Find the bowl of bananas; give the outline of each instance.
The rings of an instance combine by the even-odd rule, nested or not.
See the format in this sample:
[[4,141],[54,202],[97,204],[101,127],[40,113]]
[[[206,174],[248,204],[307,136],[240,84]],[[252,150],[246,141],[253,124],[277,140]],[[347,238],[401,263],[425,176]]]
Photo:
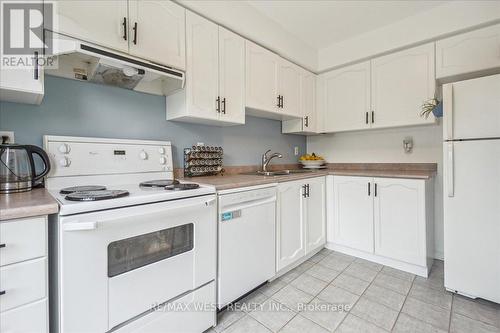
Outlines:
[[314,152],[311,154],[307,154],[303,155],[299,158],[299,162],[303,165],[304,168],[309,169],[317,169],[325,167],[325,165],[324,167],[325,162],[324,158],[318,155],[317,156]]

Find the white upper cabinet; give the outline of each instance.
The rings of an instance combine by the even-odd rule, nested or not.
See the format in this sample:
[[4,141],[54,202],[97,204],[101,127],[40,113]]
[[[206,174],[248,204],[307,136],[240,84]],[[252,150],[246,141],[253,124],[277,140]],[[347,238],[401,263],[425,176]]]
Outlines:
[[221,99],[220,118],[225,121],[243,124],[245,121],[245,40],[241,37],[219,26],[219,94]]
[[334,187],[333,191],[334,201],[333,205],[334,209],[333,224],[333,239],[335,243],[354,249],[369,252],[373,252],[373,200],[371,194],[371,184],[372,178],[362,177],[334,176]]
[[[0,101],[33,104],[39,104],[42,102],[44,94],[44,72],[41,66],[40,67],[36,61],[30,66],[11,68],[7,68],[4,66],[0,66]],[[42,55],[43,51],[41,50],[33,54],[34,59]]]
[[458,79],[472,78],[476,74],[483,74],[496,73],[500,72],[500,24],[462,34],[441,40],[436,42],[436,77],[442,81],[455,81]]
[[277,244],[277,271],[278,271],[295,262],[305,255],[305,240],[304,236],[305,224],[305,184],[301,181],[293,181],[291,182],[285,182],[278,185]]
[[[72,37],[124,52],[128,52],[129,41],[130,37],[128,31],[130,23],[128,17],[128,0],[113,0],[95,1],[79,0],[73,1],[59,0],[54,2],[55,10],[54,25],[54,31]],[[43,10],[47,11],[49,7],[45,6]]]
[[254,43],[247,40],[246,43],[246,106],[252,109],[273,112],[277,110],[279,102],[278,99],[278,70],[280,63],[280,58],[275,54]]
[[[186,61],[185,52],[186,48],[185,41],[185,9],[172,1],[150,0],[119,0],[89,1],[85,0],[67,1],[59,0],[54,3],[55,7],[54,31],[71,37],[130,54],[154,62],[184,70]],[[49,10],[46,5],[45,10]]]
[[278,71],[278,80],[279,84],[278,93],[280,96],[281,101],[280,103],[279,112],[292,116],[301,117],[300,98],[301,93],[300,78],[302,69],[296,65],[281,58]]
[[133,0],[129,0],[129,24],[130,54],[179,69],[185,70],[185,9],[177,4],[170,1]]
[[318,122],[316,114],[316,75],[303,69],[300,75],[300,114],[303,118],[297,119],[286,120],[282,122],[282,133],[309,134],[313,134],[317,133],[317,126]]
[[187,11],[186,16],[186,80],[185,89],[167,97],[167,119],[181,121],[223,126],[227,125],[244,124],[245,120],[244,98],[245,94],[244,86],[245,82],[245,44],[243,38],[194,13]]
[[374,218],[375,254],[422,266],[426,266],[426,236],[425,181],[421,180],[380,178],[374,178]]
[[188,113],[207,119],[217,119],[220,106],[220,100],[218,93],[218,26],[212,22],[205,19],[191,12],[187,12],[186,19],[187,55],[186,89]]
[[369,128],[371,123],[370,120],[370,61],[359,64],[343,68],[326,73],[322,75],[324,93],[322,95],[325,100],[323,102],[324,107],[323,124],[325,132],[337,132]]
[[325,177],[320,177],[304,180],[307,182],[306,195],[307,193],[306,204],[306,254],[308,254],[324,245],[326,241],[326,192]]
[[434,43],[420,46],[374,59],[371,64],[372,70],[371,80],[372,112],[370,116],[371,128],[378,128],[404,126],[435,123],[435,118],[432,116],[427,119],[420,116],[422,104],[427,100],[434,97],[435,87]]

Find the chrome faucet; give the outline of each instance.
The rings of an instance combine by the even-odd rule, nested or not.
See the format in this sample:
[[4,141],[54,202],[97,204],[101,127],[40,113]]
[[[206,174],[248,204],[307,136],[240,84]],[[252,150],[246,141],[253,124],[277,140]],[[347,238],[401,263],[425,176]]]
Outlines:
[[283,157],[282,154],[278,153],[274,153],[269,156],[268,155],[269,151],[270,153],[271,151],[269,148],[262,156],[262,162],[261,164],[262,172],[267,172],[267,167],[270,162],[273,158],[281,158]]

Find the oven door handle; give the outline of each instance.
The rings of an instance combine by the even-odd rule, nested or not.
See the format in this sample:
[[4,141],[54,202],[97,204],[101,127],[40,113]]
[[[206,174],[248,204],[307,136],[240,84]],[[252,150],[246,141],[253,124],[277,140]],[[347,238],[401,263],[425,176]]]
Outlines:
[[[138,211],[134,213],[129,213],[125,216],[114,216],[110,218],[102,217],[99,218],[99,221],[92,221],[80,222],[76,221],[63,223],[62,229],[65,231],[79,231],[94,230],[98,228],[98,224],[103,224],[125,218],[125,217],[130,218],[136,216],[143,216],[145,213],[142,211]],[[216,201],[216,197],[208,199],[204,198],[200,200],[199,199],[194,202],[180,203],[175,206],[168,209],[163,209],[152,212],[156,214],[160,213],[164,211],[169,211],[173,209],[181,209],[184,211],[189,211],[197,207],[207,207],[215,205]]]
[[64,231],[76,231],[93,230],[97,229],[97,223],[98,222],[95,221],[91,222],[75,222],[65,223],[63,226]]

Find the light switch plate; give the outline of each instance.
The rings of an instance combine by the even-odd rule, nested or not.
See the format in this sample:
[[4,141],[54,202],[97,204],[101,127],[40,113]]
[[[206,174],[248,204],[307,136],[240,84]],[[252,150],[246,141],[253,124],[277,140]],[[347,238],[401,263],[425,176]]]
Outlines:
[[4,137],[7,137],[7,141],[6,139],[5,143],[11,143],[9,144],[15,143],[14,134],[14,132],[12,131],[0,131],[0,136],[2,141],[3,143]]
[[299,155],[299,147],[295,146],[294,149],[294,155],[297,156]]

